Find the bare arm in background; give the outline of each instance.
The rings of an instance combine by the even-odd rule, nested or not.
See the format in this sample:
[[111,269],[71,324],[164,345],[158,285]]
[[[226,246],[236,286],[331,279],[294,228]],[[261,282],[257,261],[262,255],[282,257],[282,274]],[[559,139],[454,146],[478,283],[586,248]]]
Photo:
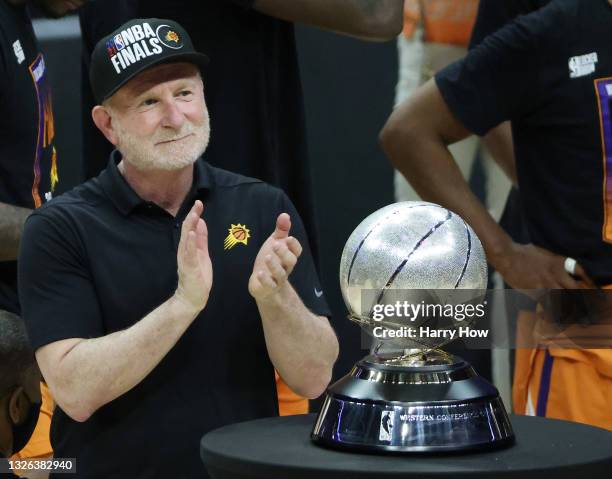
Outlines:
[[[488,260],[499,272],[514,289],[563,288],[571,289],[580,287],[579,283],[563,269],[564,257],[533,245],[521,245],[514,242],[497,223],[470,189],[446,146],[467,137],[471,133],[460,123],[448,108],[433,78],[416,91],[414,95],[395,110],[381,133],[382,146],[390,161],[408,180],[422,198],[445,206],[463,217],[474,229],[485,249]],[[588,284],[593,284],[579,264],[575,275]]]
[[384,41],[393,39],[401,32],[403,25],[403,0],[255,0],[253,8],[262,13],[287,21],[303,23],[340,33],[369,40]]
[[518,186],[518,181],[517,176],[511,127],[510,121],[506,121],[491,130],[480,139],[488,150],[494,160],[510,180],[515,188]]
[[0,261],[11,261],[16,260],[18,256],[19,244],[22,234],[25,221],[32,210],[4,203],[0,203]]

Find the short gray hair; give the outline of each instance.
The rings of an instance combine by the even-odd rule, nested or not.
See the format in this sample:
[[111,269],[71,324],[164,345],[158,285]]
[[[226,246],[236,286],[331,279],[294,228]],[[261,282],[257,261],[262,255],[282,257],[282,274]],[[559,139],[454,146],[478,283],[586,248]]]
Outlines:
[[23,320],[18,316],[6,311],[0,310],[0,397],[6,393],[11,387],[21,384],[25,375],[28,371],[35,363],[35,359],[27,334]]

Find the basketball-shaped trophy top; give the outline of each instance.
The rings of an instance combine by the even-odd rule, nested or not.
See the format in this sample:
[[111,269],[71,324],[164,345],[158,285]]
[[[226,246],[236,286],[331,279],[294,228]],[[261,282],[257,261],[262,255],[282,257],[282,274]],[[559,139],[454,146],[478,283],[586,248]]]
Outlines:
[[[484,250],[478,238],[472,229],[460,216],[441,206],[423,201],[412,201],[392,204],[376,211],[363,220],[352,233],[347,241],[342,254],[340,268],[340,285],[345,303],[351,315],[368,318],[376,301],[381,299],[385,291],[400,290],[450,290],[463,289],[484,291],[487,284],[487,265]],[[371,300],[363,301],[362,292],[366,290],[382,293],[370,295]]]

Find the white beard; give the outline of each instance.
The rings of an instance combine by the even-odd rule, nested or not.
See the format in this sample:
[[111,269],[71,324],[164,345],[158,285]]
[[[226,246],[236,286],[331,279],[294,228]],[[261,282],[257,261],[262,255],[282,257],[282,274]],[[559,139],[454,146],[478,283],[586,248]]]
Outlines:
[[[113,120],[118,141],[116,147],[121,152],[123,159],[139,170],[160,170],[171,171],[181,169],[192,164],[201,156],[208,146],[210,135],[210,125],[208,112],[206,110],[204,121],[199,125],[186,121],[179,131],[166,129],[161,129],[148,137],[135,135],[126,131],[116,117]],[[187,138],[158,145],[156,143],[185,137],[187,135],[192,135]]]

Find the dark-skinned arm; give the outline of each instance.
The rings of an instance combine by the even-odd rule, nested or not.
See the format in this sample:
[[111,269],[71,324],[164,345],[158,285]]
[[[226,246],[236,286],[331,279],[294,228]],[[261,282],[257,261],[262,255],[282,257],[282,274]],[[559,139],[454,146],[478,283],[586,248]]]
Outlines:
[[[380,136],[382,147],[393,165],[403,174],[423,199],[437,203],[450,209],[460,215],[472,226],[483,244],[489,261],[512,287],[518,289],[561,288],[579,288],[580,283],[565,271],[563,265],[565,258],[533,245],[521,245],[514,242],[493,219],[484,206],[471,191],[448,149],[448,145],[467,137],[470,133],[458,120],[448,108],[433,78],[416,91],[412,97],[397,108],[387,122]],[[586,282],[590,282],[583,269],[578,265],[575,274]]]
[[481,138],[482,143],[484,144],[494,160],[516,188],[518,186],[518,182],[514,152],[514,148],[512,136],[511,125],[507,120],[491,130]]
[[394,39],[401,32],[403,24],[403,0],[255,0],[253,8],[262,13],[287,21],[303,23],[339,33],[368,40],[383,41]]
[[19,244],[22,234],[25,221],[32,210],[4,203],[0,203],[0,261],[12,261],[16,260],[18,256]]

